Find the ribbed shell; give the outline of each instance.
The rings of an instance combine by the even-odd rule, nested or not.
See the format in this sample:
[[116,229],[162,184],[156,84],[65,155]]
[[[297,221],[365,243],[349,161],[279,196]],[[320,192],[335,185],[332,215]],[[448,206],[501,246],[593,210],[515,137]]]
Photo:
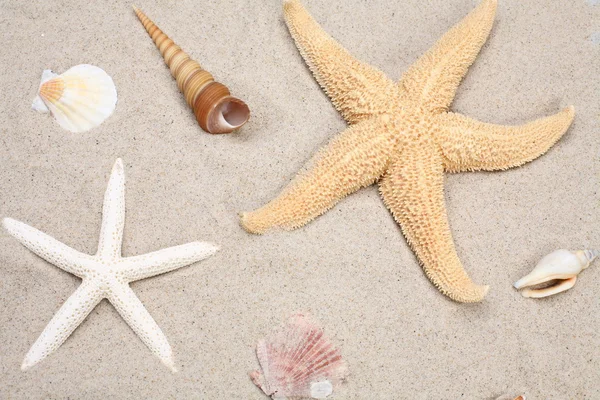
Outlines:
[[113,80],[105,71],[98,67],[92,65],[82,64],[73,67],[61,75],[57,75],[48,70],[44,71],[40,85],[38,95],[33,104],[33,108],[42,112],[50,111],[60,125],[71,132],[84,132],[98,126],[111,115],[115,108],[117,100],[117,93]]
[[259,342],[256,349],[257,355],[262,371],[253,371],[250,375],[254,383],[273,399],[294,398],[324,398],[331,394],[332,390],[347,377],[347,369],[340,352],[324,334],[323,330],[303,314],[296,314],[290,318],[287,327],[280,332],[272,334]]
[[239,128],[248,121],[250,113],[247,105],[241,100],[230,95],[228,88],[215,81],[212,75],[201,67],[199,63],[193,60],[165,34],[138,8],[134,7],[137,16],[156,45],[177,82],[179,90],[183,93],[187,103],[193,110],[197,120],[202,129],[210,133],[229,133]]

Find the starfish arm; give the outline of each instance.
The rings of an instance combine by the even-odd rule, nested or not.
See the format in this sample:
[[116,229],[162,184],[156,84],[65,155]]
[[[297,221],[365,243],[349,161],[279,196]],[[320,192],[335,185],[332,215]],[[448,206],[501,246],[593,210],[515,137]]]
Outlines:
[[352,124],[363,120],[374,114],[383,113],[390,109],[390,95],[397,92],[394,82],[387,78],[383,72],[356,59],[336,41],[327,34],[306,10],[298,0],[284,0],[284,17],[290,32],[302,56],[319,84],[330,98],[336,108],[348,123]]
[[300,173],[282,192],[279,196],[258,210],[241,214],[241,224],[250,233],[261,234],[272,228],[280,227],[289,231],[303,226],[335,205],[339,200],[361,188],[372,184],[385,172],[393,146],[391,136],[383,122],[373,119],[352,126],[336,137],[316,155],[309,169]]
[[20,369],[25,370],[40,362],[59,347],[83,321],[102,299],[102,293],[96,281],[85,279],[77,289],[67,300],[54,316],[33,345],[27,354]]
[[480,170],[502,170],[521,165],[537,158],[543,154],[562,137],[574,119],[574,107],[569,107],[554,115],[539,119],[520,126],[505,126],[483,123],[456,113],[445,113],[437,116],[437,138],[444,157],[444,164],[446,171],[454,172]]
[[475,60],[480,50],[490,33],[493,23],[497,4],[497,0],[483,0],[481,4],[450,30],[428,51],[411,66],[408,71],[404,73],[398,85],[402,93],[406,94],[412,101],[419,103],[426,109],[433,112],[446,111],[453,100],[459,84],[470,66]]
[[481,302],[489,287],[475,285],[464,270],[456,252],[446,213],[443,188],[443,171],[441,158],[433,144],[415,146],[402,151],[402,156],[395,161],[380,182],[380,191],[384,201],[401,227],[404,235],[420,261],[427,276],[442,293],[458,302]]
[[137,256],[129,257],[122,259],[120,268],[125,277],[129,282],[147,278],[168,272],[194,263],[207,258],[212,255],[218,250],[218,246],[210,243],[198,242],[192,242],[186,244],[180,245]]
[[125,214],[125,180],[123,163],[121,159],[117,159],[113,167],[104,198],[102,217],[102,222],[98,250],[98,255],[105,259],[118,259],[121,255],[121,250],[123,234]]
[[31,251],[48,262],[68,272],[81,278],[85,277],[93,257],[77,251],[46,234],[22,222],[9,218],[4,218],[3,225],[8,232]]
[[125,283],[119,282],[115,282],[111,284],[107,298],[142,341],[151,351],[156,356],[169,368],[174,372],[177,372],[174,362],[171,348],[166,337],[160,328],[130,287]]

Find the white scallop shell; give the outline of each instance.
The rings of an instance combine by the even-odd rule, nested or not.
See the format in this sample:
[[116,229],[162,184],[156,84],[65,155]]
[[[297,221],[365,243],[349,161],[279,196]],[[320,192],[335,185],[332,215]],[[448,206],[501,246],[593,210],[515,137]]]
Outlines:
[[296,314],[290,318],[287,326],[283,331],[270,335],[258,343],[256,351],[262,371],[254,371],[250,373],[251,380],[268,395],[275,399],[309,398],[324,399],[332,393],[334,388],[342,382],[347,376],[347,369],[339,351],[324,334],[323,329],[316,325],[306,316],[302,314]]
[[61,127],[75,133],[84,132],[98,126],[113,113],[117,100],[117,92],[112,78],[102,69],[93,65],[81,64],[71,68],[61,75],[54,74],[50,69],[43,72],[38,93],[32,104],[33,109],[42,112],[51,112]]
[[[517,281],[513,286],[517,289],[522,289],[521,294],[525,297],[541,298],[565,291],[573,287],[577,279],[577,275],[591,263],[600,253],[594,250],[587,250],[571,251],[563,249],[559,249],[543,257],[529,274]],[[534,287],[542,284],[550,284],[542,288]]]

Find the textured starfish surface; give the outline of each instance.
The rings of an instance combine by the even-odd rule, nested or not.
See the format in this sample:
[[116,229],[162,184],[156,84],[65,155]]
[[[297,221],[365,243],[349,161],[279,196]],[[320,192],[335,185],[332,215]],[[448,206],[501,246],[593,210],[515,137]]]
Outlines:
[[322,29],[297,0],[284,1],[285,21],[300,52],[316,79],[350,127],[336,137],[317,154],[307,169],[296,177],[279,196],[258,210],[241,214],[241,224],[248,232],[261,234],[274,227],[290,230],[303,226],[332,207],[342,198],[363,187],[379,182],[380,193],[419,260],[427,276],[442,293],[459,302],[478,302],[486,295],[488,287],[474,284],[465,271],[456,252],[448,221],[444,198],[444,173],[481,170],[494,171],[519,166],[542,155],[566,132],[574,117],[574,107],[569,107],[554,115],[519,126],[504,126],[480,122],[448,110],[460,82],[475,59],[491,30],[497,5],[496,0],[485,0],[447,33],[403,74],[398,83],[388,79],[381,71],[356,59]]
[[176,371],[171,348],[165,336],[155,321],[129,286],[130,282],[162,274],[191,264],[208,257],[217,251],[218,247],[210,243],[194,242],[132,257],[121,257],[121,251],[125,213],[124,195],[125,191],[124,171],[122,161],[118,159],[113,168],[104,199],[102,223],[98,250],[95,255],[87,255],[73,249],[40,231],[21,222],[6,217],[3,222],[8,232],[34,253],[47,261],[68,272],[82,278],[82,283],[63,305],[51,320],[25,357],[21,368],[25,370],[38,363],[59,347],[82,322],[100,301],[105,298],[111,303],[140,338],[160,360],[174,372]]

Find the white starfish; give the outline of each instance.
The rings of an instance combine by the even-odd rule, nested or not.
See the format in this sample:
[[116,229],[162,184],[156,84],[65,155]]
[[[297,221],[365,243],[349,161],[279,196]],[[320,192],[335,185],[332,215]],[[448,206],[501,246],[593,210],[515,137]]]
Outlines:
[[25,370],[41,361],[62,344],[102,299],[107,298],[140,338],[161,361],[174,372],[177,371],[174,364],[171,347],[162,331],[129,286],[130,282],[168,272],[191,264],[208,257],[217,251],[218,247],[210,243],[194,242],[132,257],[121,257],[121,251],[125,212],[124,202],[125,182],[122,160],[116,159],[104,198],[102,225],[98,249],[96,255],[87,255],[73,249],[40,231],[21,222],[8,218],[3,219],[3,223],[8,232],[34,253],[60,268],[83,279],[82,283],[57,312],[25,357],[21,369]]

